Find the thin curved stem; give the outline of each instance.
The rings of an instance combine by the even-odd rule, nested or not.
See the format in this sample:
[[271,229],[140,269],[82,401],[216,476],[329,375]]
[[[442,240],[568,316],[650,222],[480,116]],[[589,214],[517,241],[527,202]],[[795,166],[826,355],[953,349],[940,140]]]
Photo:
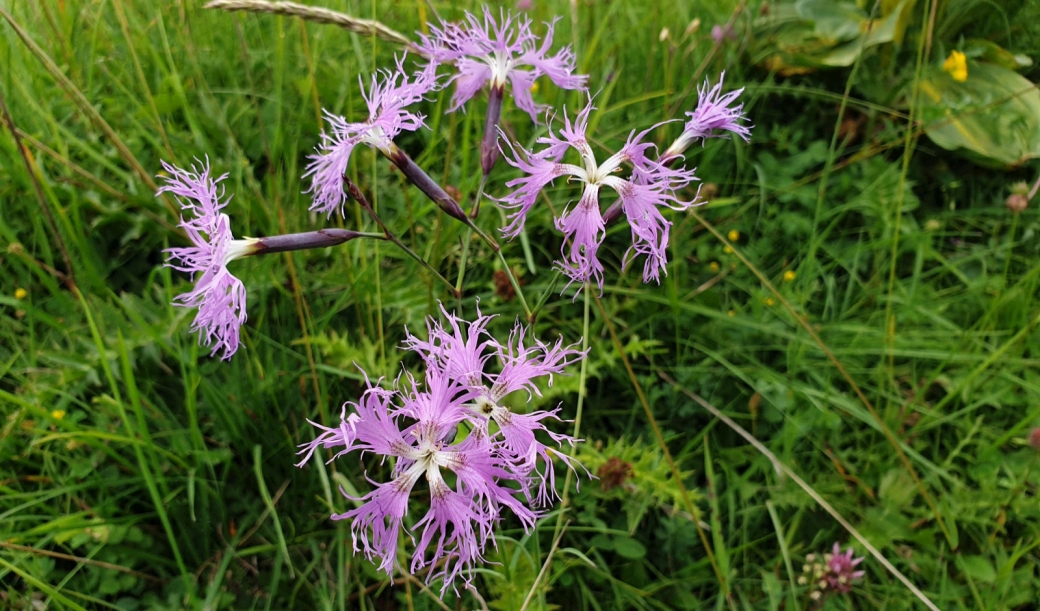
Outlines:
[[650,407],[642,388],[632,368],[613,323],[607,314],[598,296],[596,303],[605,324],[625,367],[658,444],[662,451],[681,496],[684,504],[691,517],[717,579],[728,599],[729,591],[725,576],[720,569],[703,527],[697,517],[698,513],[681,478],[681,474],[668,448],[658,423]]
[[[582,351],[586,354],[581,362],[579,378],[578,400],[572,436],[576,441],[580,432],[580,428],[586,389],[589,340],[590,314],[590,286],[586,281],[585,290],[582,339]],[[561,536],[561,532],[564,527],[564,516],[567,510],[570,485],[574,474],[573,469],[568,469],[561,497],[561,509],[554,530],[554,540]],[[572,445],[569,455],[573,460],[576,450],[576,445]]]
[[359,187],[344,175],[344,186],[350,196],[364,209],[383,232],[384,237],[394,244],[425,268],[446,285],[455,297],[459,295],[455,287],[439,272],[435,269],[424,259],[405,244],[394,234],[388,228],[375,211]]

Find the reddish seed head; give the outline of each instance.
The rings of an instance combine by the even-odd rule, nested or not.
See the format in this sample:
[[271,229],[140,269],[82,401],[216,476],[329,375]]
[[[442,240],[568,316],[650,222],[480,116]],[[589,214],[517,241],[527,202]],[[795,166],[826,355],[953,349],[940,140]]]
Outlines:
[[1029,444],[1035,449],[1040,450],[1040,426],[1030,431],[1029,438],[1028,436]]

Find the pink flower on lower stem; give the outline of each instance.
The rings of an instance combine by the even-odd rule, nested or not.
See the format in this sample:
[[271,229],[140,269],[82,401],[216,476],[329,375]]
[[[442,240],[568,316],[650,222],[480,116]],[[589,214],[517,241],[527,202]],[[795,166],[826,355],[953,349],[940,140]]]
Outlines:
[[854,558],[854,550],[850,547],[843,555],[837,542],[833,546],[831,554],[825,555],[826,565],[829,572],[825,575],[832,589],[841,593],[848,593],[851,589],[851,583],[861,578],[866,574],[864,570],[855,570],[856,566],[863,562],[864,558]]
[[[567,209],[556,220],[556,226],[570,243],[562,248],[563,261],[557,265],[574,282],[584,283],[592,279],[603,292],[603,268],[596,254],[605,236],[605,225],[599,202],[601,187],[608,187],[616,192],[632,228],[633,245],[626,257],[626,264],[636,255],[645,253],[644,282],[659,281],[660,272],[667,270],[665,250],[671,224],[661,213],[662,208],[685,210],[695,202],[679,200],[678,191],[697,179],[692,170],[670,168],[646,156],[652,145],[643,141],[650,130],[632,132],[624,146],[602,163],[598,162],[586,138],[588,118],[593,107],[590,101],[571,122],[565,111],[563,127],[556,133],[550,128],[547,136],[537,140],[546,147],[535,153],[520,148],[520,154],[511,144],[512,156],[506,155],[506,161],[526,174],[505,184],[515,190],[498,201],[510,211],[510,222],[502,231],[508,238],[517,235],[523,228],[528,211],[533,207],[540,192],[558,177],[565,176],[582,183],[582,194],[577,204]],[[581,156],[581,165],[560,162],[568,149],[574,149]],[[628,178],[619,177],[623,164],[629,164],[634,168]]]
[[[558,420],[559,409],[522,413],[509,409],[505,398],[516,391],[526,391],[528,401],[541,394],[535,380],[545,378],[548,386],[552,385],[554,375],[564,373],[564,368],[583,358],[585,353],[563,344],[562,338],[551,344],[527,340],[528,329],[517,323],[504,345],[491,337],[486,328],[493,317],[478,314],[476,321],[466,323],[442,307],[442,313],[448,324],[444,326],[432,319],[428,323],[428,341],[409,335],[404,345],[421,354],[429,370],[437,370],[467,385],[473,395],[465,404],[467,419],[492,440],[498,452],[509,463],[509,468],[523,483],[528,498],[537,506],[549,505],[556,496],[553,457],[558,458],[573,470],[574,465],[567,456],[536,439],[536,432],[543,434],[557,447],[578,441],[568,435],[553,432],[544,425],[544,420]],[[484,366],[493,358],[499,365],[499,372],[486,371]],[[498,431],[488,428],[493,422]],[[528,490],[528,485],[534,485],[537,490]]]
[[536,37],[531,30],[531,21],[525,17],[503,12],[497,21],[489,8],[484,6],[483,20],[466,11],[464,24],[442,23],[440,28],[431,27],[431,36],[421,35],[420,51],[431,59],[431,65],[448,62],[456,64],[457,73],[450,79],[457,86],[450,105],[453,111],[461,107],[488,83],[493,88],[504,88],[507,83],[511,85],[512,93],[517,106],[528,113],[536,123],[542,108],[532,99],[531,90],[538,76],[546,75],[558,86],[565,89],[584,89],[588,77],[575,74],[575,57],[569,46],[550,56],[549,49],[552,43],[555,22],[547,24],[548,30],[539,47]]
[[[525,345],[525,330],[518,327],[503,347],[485,331],[490,317],[480,316],[470,324],[444,311],[450,330],[431,319],[426,341],[410,335],[404,344],[421,355],[427,367],[421,386],[409,375],[402,390],[386,390],[370,383],[360,402],[346,404],[336,427],[314,424],[321,432],[315,440],[301,445],[301,467],[321,448],[335,451],[334,459],[354,451],[394,459],[392,477],[358,500],[361,506],[331,518],[350,520],[355,550],[376,562],[390,576],[396,568],[397,545],[408,510],[408,499],[421,478],[426,480],[430,495],[429,509],[406,534],[415,545],[410,571],[431,567],[426,580],[443,579],[442,593],[458,577],[468,583],[489,542],[495,545],[494,526],[508,513],[515,515],[528,533],[540,513],[527,505],[549,504],[555,492],[551,449],[535,440],[534,432],[543,431],[555,444],[575,441],[568,436],[549,432],[541,422],[557,412],[515,413],[498,403],[508,393],[522,389],[538,395],[534,379],[559,373],[584,354],[557,343]],[[499,374],[483,372],[484,364],[496,355],[503,364]],[[530,491],[534,480],[542,481],[536,493]],[[498,431],[490,429],[489,422],[496,422]],[[535,468],[541,457],[541,475]]]
[[354,148],[360,144],[371,146],[389,155],[394,138],[403,131],[414,131],[425,125],[423,115],[407,109],[412,105],[424,99],[436,86],[435,68],[428,66],[410,77],[404,72],[404,57],[397,59],[396,70],[379,71],[372,75],[369,89],[366,94],[362,82],[362,91],[369,113],[367,121],[356,123],[348,122],[345,118],[325,110],[325,115],[331,127],[322,133],[318,153],[311,156],[304,177],[312,177],[312,183],[307,192],[315,194],[310,209],[330,216],[336,212],[343,213],[342,207],[346,200],[343,177]]
[[841,553],[839,544],[835,543],[831,553],[822,554],[822,562],[818,554],[808,554],[803,569],[802,575],[798,577],[798,584],[809,587],[809,596],[813,601],[818,601],[831,594],[849,594],[853,582],[862,578],[866,572],[862,570],[856,570],[857,566],[863,562],[864,558],[854,558],[854,550],[850,547],[845,553]]
[[179,224],[186,232],[193,246],[168,248],[165,252],[168,258],[165,265],[179,271],[190,273],[195,284],[191,290],[176,297],[173,304],[198,310],[191,330],[199,333],[199,344],[212,345],[212,356],[223,350],[222,360],[229,360],[239,346],[240,327],[246,320],[246,291],[243,283],[228,271],[227,266],[232,260],[253,254],[257,239],[236,240],[232,235],[229,216],[221,212],[231,198],[223,199],[223,189],[218,186],[227,174],[212,179],[207,159],[200,171],[193,166],[192,171],[184,170],[162,161],[168,176],[159,176],[165,183],[156,194],[171,193],[177,196],[182,209],[189,214],[188,218],[182,217]]

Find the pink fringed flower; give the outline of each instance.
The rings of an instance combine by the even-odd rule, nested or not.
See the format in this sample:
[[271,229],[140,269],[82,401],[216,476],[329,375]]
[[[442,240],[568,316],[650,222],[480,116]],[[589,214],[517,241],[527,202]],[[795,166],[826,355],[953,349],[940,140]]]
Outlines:
[[743,91],[743,87],[722,95],[722,89],[724,76],[723,72],[718,83],[709,89],[709,82],[706,80],[703,86],[698,89],[698,104],[694,111],[685,113],[690,118],[685,125],[682,135],[664,152],[661,158],[663,162],[679,156],[694,142],[698,140],[704,141],[708,138],[721,136],[726,132],[732,132],[745,141],[749,140],[751,126],[743,125],[739,122],[746,120],[742,104],[734,104]]
[[[662,207],[684,210],[694,203],[678,199],[677,192],[696,179],[692,170],[674,170],[647,157],[646,153],[653,145],[642,141],[650,130],[632,132],[624,146],[601,164],[597,162],[586,137],[588,118],[593,107],[590,100],[572,122],[565,112],[564,125],[555,135],[550,127],[549,135],[538,140],[546,148],[536,153],[514,148],[512,158],[507,155],[507,162],[527,174],[505,183],[515,190],[500,200],[502,206],[512,211],[509,216],[510,222],[502,231],[507,237],[515,237],[522,229],[527,215],[542,189],[558,177],[566,175],[582,183],[582,194],[577,204],[567,209],[555,222],[570,243],[563,248],[564,262],[557,265],[572,281],[582,283],[594,279],[602,292],[603,268],[596,255],[605,235],[605,224],[599,201],[601,187],[608,187],[616,192],[632,230],[633,244],[625,258],[626,265],[636,255],[645,254],[644,281],[659,281],[660,271],[667,271],[665,250],[671,224],[661,213]],[[580,153],[581,165],[562,163],[561,159],[569,148]],[[617,175],[626,163],[634,167],[628,179]]]
[[[407,535],[415,545],[410,569],[413,573],[427,566],[437,567],[427,579],[443,578],[442,593],[457,577],[469,582],[474,567],[481,562],[488,543],[495,544],[493,528],[508,509],[529,533],[539,513],[525,504],[552,500],[554,476],[549,448],[536,440],[533,433],[541,429],[556,444],[574,439],[547,431],[541,421],[555,412],[514,413],[498,403],[506,394],[521,388],[537,394],[534,378],[556,374],[583,354],[557,344],[549,346],[536,341],[531,348],[524,345],[524,331],[518,327],[504,348],[486,333],[487,316],[469,324],[444,311],[450,330],[431,319],[428,323],[429,337],[425,341],[409,335],[404,345],[421,354],[427,367],[422,386],[408,375],[404,390],[388,390],[370,384],[359,402],[346,404],[338,424],[330,428],[313,423],[321,432],[314,441],[301,445],[302,467],[320,447],[337,452],[333,459],[355,450],[395,459],[390,481],[375,484],[359,507],[331,518],[350,520],[355,548],[392,576],[396,565],[397,544],[408,509],[408,499],[420,479],[427,480],[431,505]],[[485,363],[497,355],[503,364],[499,374],[483,372]],[[534,478],[543,482],[534,496],[529,487]],[[542,473],[537,475],[537,457],[542,457]],[[499,430],[488,427],[493,420]]]
[[458,72],[450,79],[457,86],[452,99],[451,110],[457,110],[470,99],[488,82],[493,90],[503,88],[509,82],[517,106],[530,114],[532,120],[537,122],[541,107],[534,102],[530,91],[539,76],[546,75],[558,86],[565,89],[584,89],[587,76],[574,74],[575,58],[569,46],[550,56],[549,49],[552,43],[555,22],[547,24],[548,29],[540,46],[531,30],[531,21],[525,17],[503,12],[497,22],[489,8],[485,7],[482,20],[466,11],[464,24],[442,23],[440,28],[432,27],[430,36],[421,36],[420,51],[432,60],[431,64],[454,62]]
[[343,205],[346,200],[343,177],[353,150],[359,143],[371,146],[390,156],[393,139],[403,131],[414,131],[425,125],[423,115],[407,109],[412,105],[422,100],[436,85],[435,67],[428,66],[410,78],[405,73],[402,57],[398,59],[396,69],[380,71],[372,75],[369,89],[366,93],[362,82],[362,93],[369,111],[368,120],[358,123],[350,123],[345,118],[325,110],[325,115],[331,127],[323,132],[317,154],[311,156],[304,177],[312,176],[312,184],[308,192],[313,194],[313,202],[310,209],[330,216],[336,212],[343,214]]
[[[554,374],[562,374],[565,367],[585,357],[583,352],[563,345],[562,338],[552,344],[546,344],[536,339],[529,346],[524,342],[528,331],[517,323],[505,344],[499,343],[485,330],[492,317],[479,315],[473,323],[467,323],[442,308],[442,312],[448,323],[446,327],[431,319],[428,323],[428,341],[409,335],[404,345],[422,355],[427,367],[464,383],[474,394],[466,404],[467,419],[492,440],[501,456],[508,462],[510,470],[526,483],[537,483],[537,491],[527,495],[537,506],[548,505],[556,494],[552,456],[558,457],[572,469],[573,465],[568,457],[551,449],[536,439],[535,432],[540,430],[558,447],[565,443],[572,445],[577,441],[571,437],[549,431],[541,421],[556,418],[559,410],[519,413],[511,410],[505,400],[508,395],[521,390],[527,391],[527,401],[541,394],[534,380],[545,377],[551,387]],[[500,365],[500,372],[485,371],[486,362],[493,359]],[[492,422],[498,431],[490,428]]]
[[181,217],[180,225],[186,232],[193,246],[166,249],[168,267],[191,274],[196,286],[188,292],[174,298],[174,305],[199,309],[190,330],[199,332],[199,342],[203,345],[212,345],[212,356],[223,350],[222,360],[230,359],[239,346],[240,327],[246,320],[246,292],[243,283],[228,271],[227,264],[234,259],[254,254],[258,239],[235,240],[231,232],[229,216],[221,212],[231,198],[223,199],[223,189],[217,186],[227,175],[212,179],[207,159],[200,171],[193,166],[191,171],[186,171],[165,162],[161,163],[169,176],[159,176],[165,183],[156,194],[169,192],[177,196],[183,210],[190,214],[188,218]]

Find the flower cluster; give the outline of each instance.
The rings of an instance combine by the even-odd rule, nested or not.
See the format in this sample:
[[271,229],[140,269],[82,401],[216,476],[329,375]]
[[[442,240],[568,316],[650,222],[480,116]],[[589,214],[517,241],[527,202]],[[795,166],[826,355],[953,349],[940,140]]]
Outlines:
[[529,113],[535,123],[543,109],[533,101],[531,91],[536,79],[543,75],[547,76],[558,86],[565,89],[585,89],[587,76],[575,74],[575,57],[570,47],[565,47],[555,55],[548,55],[552,42],[555,22],[547,24],[548,30],[539,47],[528,18],[504,13],[500,14],[500,22],[495,20],[489,8],[484,6],[483,20],[466,11],[464,24],[442,23],[440,28],[432,27],[430,36],[423,36],[418,49],[431,60],[431,64],[454,63],[457,71],[450,79],[456,86],[450,110],[458,110],[490,81],[491,90],[504,88],[509,82],[517,107]]
[[864,570],[855,570],[856,566],[863,562],[864,558],[854,558],[854,550],[850,547],[843,555],[840,550],[839,544],[835,542],[832,552],[823,554],[821,563],[817,554],[809,554],[806,558],[806,563],[803,567],[803,573],[798,579],[799,584],[806,585],[811,583],[810,596],[813,600],[819,600],[826,594],[833,592],[843,594],[850,592],[852,582],[861,578],[866,574]]
[[170,193],[176,196],[188,218],[182,216],[179,225],[185,231],[193,246],[167,249],[167,266],[180,271],[190,273],[196,285],[188,292],[174,298],[174,305],[199,309],[190,330],[199,332],[199,343],[212,346],[212,356],[223,349],[222,360],[228,360],[239,346],[239,328],[246,320],[246,292],[243,283],[228,271],[227,266],[231,260],[253,254],[257,239],[235,240],[231,232],[229,216],[221,211],[229,202],[219,184],[227,175],[211,178],[208,158],[200,170],[193,166],[190,172],[164,162],[161,163],[168,174],[159,176],[165,183],[156,194]]
[[[585,355],[558,341],[553,344],[526,341],[526,330],[518,324],[504,344],[497,341],[485,330],[492,317],[480,316],[470,324],[444,311],[447,327],[429,319],[427,340],[408,335],[405,346],[421,355],[426,367],[422,385],[409,375],[402,389],[387,390],[371,383],[359,402],[345,404],[339,424],[327,427],[311,422],[323,432],[313,441],[301,446],[301,467],[320,447],[337,451],[333,459],[354,451],[394,458],[393,477],[362,497],[360,507],[331,518],[350,520],[355,550],[378,562],[380,569],[391,575],[395,567],[398,536],[402,531],[411,491],[423,475],[429,485],[430,505],[425,515],[406,533],[415,544],[411,572],[430,566],[428,581],[441,576],[445,588],[460,576],[468,583],[474,564],[481,561],[488,542],[495,543],[493,528],[508,509],[528,532],[541,512],[556,497],[553,458],[557,458],[573,469],[572,460],[552,448],[576,442],[572,437],[547,430],[543,421],[556,418],[557,410],[520,413],[510,410],[505,397],[522,390],[529,399],[540,392],[534,380],[545,377],[550,386],[554,375]],[[486,371],[492,359],[500,365],[497,373]],[[539,431],[552,442],[547,445],[536,439]]]
[[[608,187],[616,192],[631,228],[633,243],[625,258],[626,265],[635,255],[646,255],[644,281],[659,280],[660,272],[665,270],[667,245],[671,223],[661,214],[661,208],[687,209],[694,202],[679,199],[678,192],[696,179],[692,170],[674,169],[646,156],[653,145],[643,141],[652,128],[639,132],[632,131],[622,148],[600,164],[593,153],[586,135],[589,115],[594,108],[591,99],[572,121],[565,111],[563,127],[537,141],[546,146],[538,152],[512,149],[512,158],[506,155],[506,161],[526,174],[506,183],[513,191],[499,201],[502,206],[511,210],[509,225],[502,230],[506,236],[513,237],[522,230],[528,213],[542,189],[562,175],[582,183],[582,194],[577,204],[564,211],[556,220],[556,225],[569,242],[561,250],[565,261],[558,266],[574,283],[594,280],[602,292],[604,268],[596,256],[605,235],[605,223],[599,200],[601,187]],[[574,149],[580,155],[581,165],[561,162],[568,149]],[[617,175],[625,163],[633,167],[627,179]]]

